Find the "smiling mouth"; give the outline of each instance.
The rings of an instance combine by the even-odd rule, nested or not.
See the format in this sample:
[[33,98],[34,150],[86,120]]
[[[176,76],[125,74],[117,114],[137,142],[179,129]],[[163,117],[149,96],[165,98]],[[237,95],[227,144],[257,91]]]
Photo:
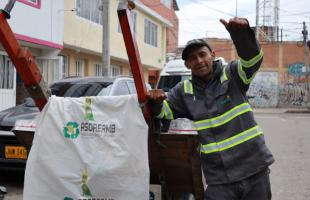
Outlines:
[[209,67],[205,66],[201,66],[197,68],[198,70],[207,69]]

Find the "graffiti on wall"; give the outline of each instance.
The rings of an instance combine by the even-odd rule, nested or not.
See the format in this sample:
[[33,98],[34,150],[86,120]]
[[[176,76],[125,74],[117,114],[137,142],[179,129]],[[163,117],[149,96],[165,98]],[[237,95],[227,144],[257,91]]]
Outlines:
[[279,103],[278,105],[282,107],[304,107],[306,106],[308,101],[307,96],[308,95],[306,75],[310,71],[309,68],[306,68],[305,64],[301,62],[297,62],[299,63],[293,63],[289,65],[288,66],[288,70],[286,74],[281,81],[280,88],[279,99]]
[[304,83],[287,83],[285,84],[280,86],[280,97],[279,106],[284,107],[289,107],[294,106],[303,107],[307,105],[307,85]]
[[309,68],[310,67],[306,68],[304,63],[292,63],[294,64],[290,64],[288,67],[288,74],[294,76],[305,76],[308,71],[309,73]]
[[279,96],[278,77],[278,72],[258,72],[252,82],[249,89],[247,94],[250,104],[254,107],[276,107],[278,103]]

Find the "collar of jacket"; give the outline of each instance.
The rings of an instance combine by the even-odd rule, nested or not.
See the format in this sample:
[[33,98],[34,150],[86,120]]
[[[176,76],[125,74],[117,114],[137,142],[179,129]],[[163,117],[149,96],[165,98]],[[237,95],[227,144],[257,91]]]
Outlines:
[[213,73],[211,79],[210,79],[206,81],[192,74],[192,83],[197,86],[203,88],[207,87],[210,84],[219,78],[220,78],[223,67],[221,62],[219,61],[213,61]]

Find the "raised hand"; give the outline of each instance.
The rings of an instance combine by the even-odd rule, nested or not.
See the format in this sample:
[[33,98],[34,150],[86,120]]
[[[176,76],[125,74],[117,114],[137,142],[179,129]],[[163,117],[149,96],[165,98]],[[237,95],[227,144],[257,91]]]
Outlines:
[[234,17],[229,20],[229,22],[225,21],[227,20],[221,19],[220,18],[220,22],[224,25],[226,29],[231,30],[241,29],[245,29],[249,27],[249,23],[247,19],[246,18],[242,18]]

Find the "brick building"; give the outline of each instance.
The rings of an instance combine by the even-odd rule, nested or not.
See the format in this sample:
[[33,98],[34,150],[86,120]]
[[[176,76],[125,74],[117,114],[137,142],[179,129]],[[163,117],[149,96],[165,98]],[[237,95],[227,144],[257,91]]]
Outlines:
[[[260,70],[253,81],[248,92],[249,102],[255,107],[305,107],[309,106],[310,98],[309,92],[310,78],[306,75],[310,73],[310,69],[305,67],[304,60],[304,47],[301,42],[293,41],[295,42],[262,42],[260,43],[264,53],[264,59]],[[223,57],[227,62],[238,58],[235,48],[231,40],[227,39],[208,38],[208,41],[217,55]],[[310,63],[310,57],[308,54],[308,63]],[[178,53],[182,53],[182,49],[179,49]]]

